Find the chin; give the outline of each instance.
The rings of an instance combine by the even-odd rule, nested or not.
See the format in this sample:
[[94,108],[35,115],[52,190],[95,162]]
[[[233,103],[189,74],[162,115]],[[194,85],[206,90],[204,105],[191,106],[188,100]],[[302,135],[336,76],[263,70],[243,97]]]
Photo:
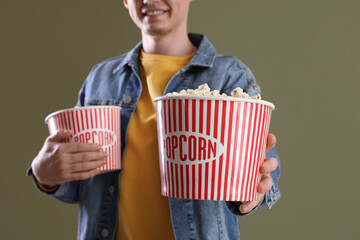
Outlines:
[[169,32],[167,29],[158,27],[155,27],[151,28],[144,29],[146,30],[144,31],[147,35],[156,36],[160,36],[168,33]]
[[162,36],[166,34],[168,32],[160,29],[153,29],[151,30],[146,31],[147,36],[148,35],[155,36]]

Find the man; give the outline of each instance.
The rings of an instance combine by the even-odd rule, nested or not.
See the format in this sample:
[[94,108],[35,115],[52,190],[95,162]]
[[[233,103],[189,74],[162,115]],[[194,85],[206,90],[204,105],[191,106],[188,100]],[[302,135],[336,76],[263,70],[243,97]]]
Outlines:
[[241,87],[251,95],[259,93],[259,88],[250,70],[235,58],[218,55],[212,45],[203,35],[187,33],[187,20],[191,0],[123,0],[133,21],[141,29],[142,42],[125,55],[104,61],[92,69],[79,94],[78,106],[99,105],[121,105],[121,135],[123,161],[122,170],[98,175],[98,167],[104,164],[105,154],[98,145],[81,143],[62,143],[62,140],[70,136],[73,132],[61,130],[47,138],[42,149],[33,161],[29,174],[33,175],[38,187],[53,198],[66,202],[79,204],[79,239],[238,239],[239,235],[237,215],[243,215],[266,203],[269,207],[281,196],[276,183],[280,172],[275,147],[276,137],[270,133],[267,142],[267,157],[261,167],[262,178],[259,184],[257,197],[255,201],[243,203],[166,198],[161,196],[156,133],[156,111],[152,98],[171,92],[196,87],[206,82],[211,88],[227,93],[237,87]]

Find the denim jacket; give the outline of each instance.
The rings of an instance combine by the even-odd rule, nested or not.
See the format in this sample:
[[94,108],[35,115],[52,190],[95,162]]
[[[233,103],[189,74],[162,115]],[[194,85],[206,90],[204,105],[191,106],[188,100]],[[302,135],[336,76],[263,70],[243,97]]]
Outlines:
[[[142,92],[138,57],[141,47],[141,42],[125,55],[107,60],[93,67],[79,93],[78,106],[99,105],[115,105],[121,107],[121,150],[123,156],[126,149],[128,124]],[[119,185],[121,170],[98,175],[86,180],[63,183],[55,192],[45,193],[60,201],[79,204],[79,214],[78,239],[114,239],[117,224]],[[189,38],[198,49],[195,55],[185,68],[176,73],[169,82],[163,94],[184,89],[193,89],[206,82],[211,89],[217,89],[228,94],[236,87],[242,87],[250,96],[261,92],[250,69],[234,57],[224,56],[217,54],[214,48],[204,35],[196,34],[189,34]],[[173,228],[176,239],[210,239],[239,239],[240,232],[237,216],[243,215],[239,212],[238,206],[232,202],[197,200],[180,200],[173,198],[169,198],[169,203]],[[270,208],[280,197],[280,193],[277,182],[280,174],[280,166],[271,175],[273,179],[273,185],[271,189],[266,195],[262,202],[254,211],[262,205],[266,205]],[[271,149],[267,156],[279,159],[275,149]],[[31,168],[27,174],[31,175]]]

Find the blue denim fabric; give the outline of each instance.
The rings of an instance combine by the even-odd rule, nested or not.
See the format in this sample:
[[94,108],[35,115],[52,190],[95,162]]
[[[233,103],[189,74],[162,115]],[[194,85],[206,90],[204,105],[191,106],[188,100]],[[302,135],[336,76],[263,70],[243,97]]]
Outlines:
[[[97,65],[92,69],[79,93],[78,106],[99,105],[115,105],[121,107],[121,128],[122,156],[126,148],[126,140],[128,124],[142,92],[138,58],[141,47],[141,43],[125,55],[107,60]],[[57,191],[47,194],[60,201],[79,204],[79,220],[78,239],[113,239],[116,230],[119,187],[119,178],[121,170],[99,175],[87,180],[70,182],[61,185]],[[190,40],[198,49],[190,63],[183,69],[173,76],[166,88],[164,94],[189,88],[193,89],[206,82],[211,89],[217,89],[228,94],[236,87],[240,87],[251,95],[260,94],[260,88],[257,84],[253,75],[249,68],[236,58],[217,54],[214,48],[204,35],[197,34],[189,34]],[[237,216],[242,215],[235,203],[219,201],[185,200],[180,200],[173,198],[169,198],[172,223],[176,239],[239,239],[239,227]],[[277,183],[280,173],[280,166],[271,175],[274,182],[273,187],[266,195],[263,201],[254,211],[263,205],[270,207],[280,198],[280,192]],[[266,155],[279,158],[274,148]],[[31,175],[31,168],[27,174]]]

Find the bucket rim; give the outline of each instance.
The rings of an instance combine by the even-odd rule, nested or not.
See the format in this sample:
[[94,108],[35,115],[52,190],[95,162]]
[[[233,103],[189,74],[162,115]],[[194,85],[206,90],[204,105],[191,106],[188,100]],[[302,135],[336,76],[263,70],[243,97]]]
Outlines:
[[275,110],[275,105],[272,103],[268,101],[255,99],[243,98],[230,97],[216,96],[200,96],[182,95],[176,95],[172,96],[164,96],[156,97],[152,100],[155,102],[170,99],[193,99],[212,100],[230,101],[239,102],[245,102],[256,103],[268,106],[269,107],[273,109],[271,110]]
[[73,112],[79,110],[94,109],[98,109],[113,108],[121,110],[121,107],[117,106],[107,105],[98,105],[94,106],[90,106],[78,107],[77,106],[72,108],[68,108],[56,111],[48,115],[47,116],[45,119],[45,123],[48,124],[49,119],[58,114],[66,112]]

